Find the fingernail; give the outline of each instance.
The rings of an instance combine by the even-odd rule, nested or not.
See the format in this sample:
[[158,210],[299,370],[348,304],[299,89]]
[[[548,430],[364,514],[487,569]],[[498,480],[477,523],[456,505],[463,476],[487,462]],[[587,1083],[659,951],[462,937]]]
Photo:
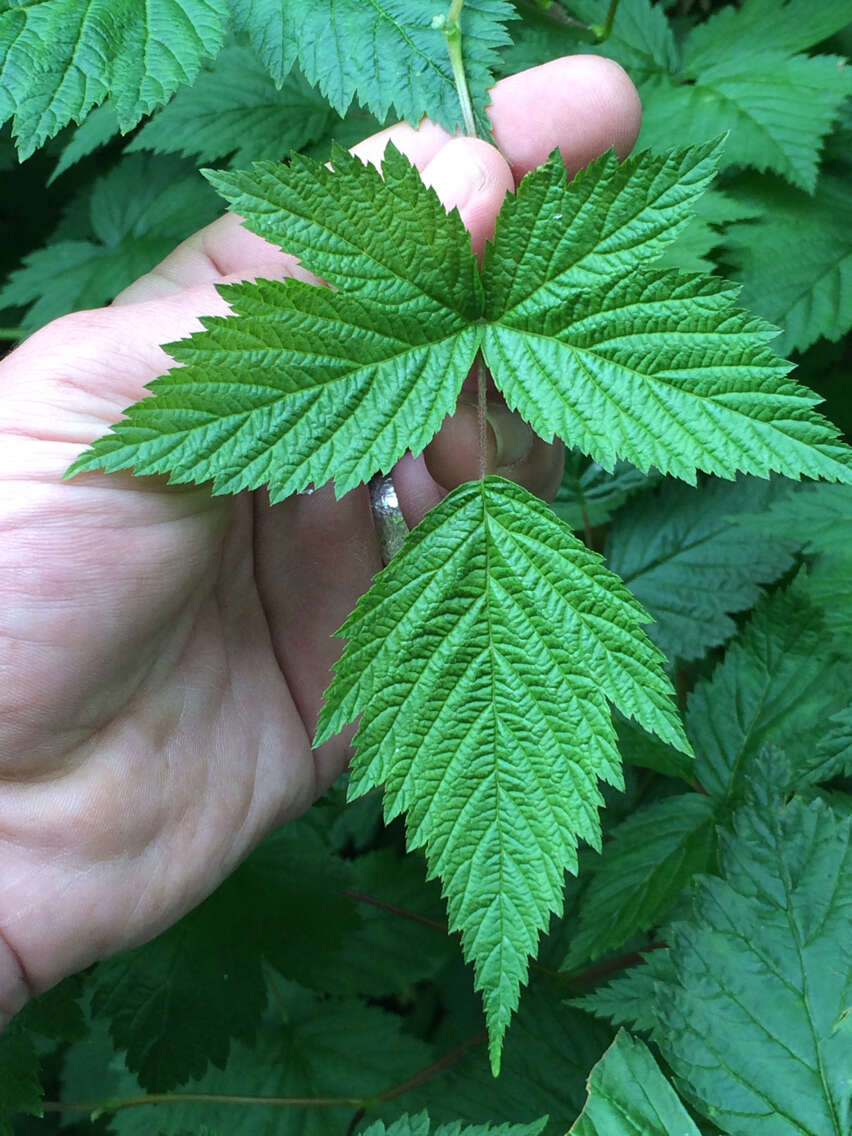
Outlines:
[[534,434],[531,428],[518,413],[509,409],[504,403],[489,403],[486,413],[486,419],[494,434],[496,445],[496,466],[501,467],[514,465],[528,457],[533,445]]

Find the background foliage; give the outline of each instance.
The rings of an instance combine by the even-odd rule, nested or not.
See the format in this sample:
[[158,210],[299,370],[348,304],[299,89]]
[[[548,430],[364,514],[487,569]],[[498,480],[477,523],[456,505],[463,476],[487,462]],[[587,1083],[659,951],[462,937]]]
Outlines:
[[[271,836],[206,903],[152,943],[96,966],[32,1003],[0,1039],[0,1132],[194,1133],[457,1134],[460,1125],[515,1124],[514,1132],[634,1133],[849,1134],[852,1055],[852,864],[852,491],[849,486],[703,478],[695,488],[620,463],[612,475],[572,452],[555,509],[607,562],[658,620],[650,629],[677,684],[695,762],[623,720],[616,722],[629,773],[625,793],[606,790],[603,853],[580,848],[578,876],[566,878],[563,915],[553,920],[508,1035],[499,1080],[489,1072],[480,1001],[420,855],[405,853],[400,822],[384,826],[377,793],[348,806],[340,783],[306,817]],[[0,2],[0,139],[0,318],[6,342],[66,311],[104,303],[219,210],[198,165],[224,169],[298,148],[324,160],[334,139],[348,146],[389,119],[429,114],[453,127],[458,109],[441,39],[422,0],[374,5],[371,24],[360,2],[292,4],[274,0],[172,0]],[[598,46],[579,23],[602,24],[604,0],[466,0],[467,65],[480,107],[490,78],[581,49],[619,60],[640,88],[645,116],[637,149],[699,144],[727,131],[722,170],[695,219],[666,254],[667,264],[739,280],[744,303],[782,328],[772,348],[794,359],[798,377],[825,397],[824,413],[852,432],[848,334],[852,320],[852,174],[848,7],[839,0],[745,0],[741,5],[621,0],[610,39]],[[274,1098],[278,1104],[188,1101],[187,1093]],[[141,1094],[169,1094],[168,1103],[116,1108]]]

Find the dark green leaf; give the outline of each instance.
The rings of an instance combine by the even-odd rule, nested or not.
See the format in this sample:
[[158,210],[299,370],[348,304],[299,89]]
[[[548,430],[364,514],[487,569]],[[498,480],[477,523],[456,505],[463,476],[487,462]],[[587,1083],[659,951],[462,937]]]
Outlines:
[[582,1114],[571,1128],[569,1136],[700,1136],[699,1132],[646,1046],[621,1029],[609,1049],[592,1071],[588,1083],[589,1097]]
[[562,965],[565,970],[576,970],[588,959],[593,959],[623,944],[634,935],[661,922],[693,875],[709,868],[716,842],[712,800],[707,796],[691,793],[667,798],[640,810],[616,827],[603,847],[601,858],[584,893],[580,910],[580,928]]
[[736,514],[762,511],[788,491],[789,482],[741,478],[734,484],[712,480],[695,489],[669,482],[653,494],[647,494],[619,514],[608,531],[606,561],[656,619],[647,633],[667,656],[687,661],[701,657],[709,648],[721,644],[735,632],[736,625],[729,615],[752,606],[760,594],[759,585],[772,582],[792,566],[791,543],[735,524]]
[[847,704],[851,669],[839,661],[828,637],[821,613],[808,602],[806,581],[799,579],[793,586],[772,596],[758,607],[739,639],[733,643],[709,680],[699,684],[689,697],[687,727],[696,752],[695,774],[701,786],[717,800],[731,802],[742,794],[750,766],[767,744],[783,748],[794,771],[807,767],[826,717]]
[[95,972],[92,1005],[94,1016],[109,1018],[111,1036],[146,1089],[161,1092],[203,1075],[209,1063],[224,1069],[235,1038],[250,1044],[256,1036],[268,998],[264,959],[295,977],[337,955],[345,938],[357,925],[350,906],[338,895],[353,879],[346,865],[331,854],[305,821],[286,826],[271,837],[206,902],[150,943],[100,964]]

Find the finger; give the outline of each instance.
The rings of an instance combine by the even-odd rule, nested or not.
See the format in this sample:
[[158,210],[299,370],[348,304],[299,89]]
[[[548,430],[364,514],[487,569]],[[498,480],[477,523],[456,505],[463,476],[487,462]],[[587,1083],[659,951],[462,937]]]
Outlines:
[[493,234],[495,222],[506,193],[512,189],[514,184],[511,170],[503,157],[493,146],[478,139],[459,137],[450,140],[421,171],[422,181],[434,189],[446,209],[458,208],[462,221],[470,233],[474,252],[481,257],[486,242]]
[[611,147],[623,158],[630,152],[641,127],[641,104],[635,87],[625,71],[614,61],[599,56],[577,55],[555,60],[505,79],[492,87],[490,112],[495,143],[507,160],[517,182],[530,170],[543,163],[557,146],[570,176]]

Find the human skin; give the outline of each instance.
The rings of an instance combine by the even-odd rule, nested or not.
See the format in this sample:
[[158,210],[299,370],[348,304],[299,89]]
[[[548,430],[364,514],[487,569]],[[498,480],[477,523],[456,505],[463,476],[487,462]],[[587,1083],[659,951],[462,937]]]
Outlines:
[[[86,474],[63,482],[63,472],[172,363],[159,345],[200,329],[199,316],[228,313],[214,283],[255,278],[310,277],[290,258],[227,215],[185,241],[162,264],[125,290],[109,308],[66,315],[34,334],[0,364],[0,1026],[32,996],[94,961],[152,938],[209,894],[270,830],[305,811],[339,774],[347,760],[349,733],[313,751],[311,739],[321,698],[342,643],[330,639],[382,564],[365,488],[336,501],[329,487],[270,506],[264,491],[214,499],[205,486],[167,486],[163,478]],[[493,88],[491,113],[496,148],[480,140],[452,137],[432,123],[391,127],[354,148],[365,161],[378,161],[389,139],[410,157],[447,207],[457,206],[480,255],[504,196],[558,145],[570,174],[611,146],[625,156],[639,131],[640,101],[619,66],[599,57],[575,55],[506,79]],[[413,523],[450,488],[479,472],[479,430],[473,398],[466,396],[422,457],[405,456],[393,475],[406,520]],[[554,493],[561,471],[561,447],[536,438],[494,397],[488,439],[488,465],[545,497]]]

